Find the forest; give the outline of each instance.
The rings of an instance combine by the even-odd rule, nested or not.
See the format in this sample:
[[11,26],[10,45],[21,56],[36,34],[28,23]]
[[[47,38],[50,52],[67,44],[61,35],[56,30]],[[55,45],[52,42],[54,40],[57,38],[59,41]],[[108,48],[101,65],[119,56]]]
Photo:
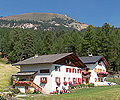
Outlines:
[[1,58],[4,57],[6,57],[7,58],[9,63],[13,63],[26,59],[35,55],[36,54],[40,55],[49,54],[63,53],[70,52],[74,52],[78,57],[87,56],[92,53],[94,56],[97,55],[102,55],[106,58],[110,65],[113,70],[113,71],[117,72],[119,71],[120,59],[120,29],[110,25],[106,23],[104,23],[102,27],[94,27],[91,25],[88,26],[87,29],[83,30],[84,31],[71,30],[51,31],[45,31],[28,29],[14,28],[0,28],[0,46]]

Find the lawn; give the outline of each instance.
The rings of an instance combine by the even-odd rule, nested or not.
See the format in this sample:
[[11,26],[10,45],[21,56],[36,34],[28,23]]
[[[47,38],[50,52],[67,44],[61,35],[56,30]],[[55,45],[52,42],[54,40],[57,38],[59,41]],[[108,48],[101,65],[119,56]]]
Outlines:
[[2,87],[5,87],[9,85],[11,76],[12,74],[17,72],[18,71],[19,71],[16,67],[12,67],[11,64],[5,64],[5,63],[0,61],[0,93],[2,91]]
[[80,89],[72,90],[72,93],[68,94],[54,95],[48,95],[44,96],[38,95],[33,95],[33,97],[31,97],[32,95],[30,97],[30,95],[27,97],[22,97],[23,99],[28,100],[120,100],[120,85],[115,85],[117,86],[108,86],[96,87],[92,88]]

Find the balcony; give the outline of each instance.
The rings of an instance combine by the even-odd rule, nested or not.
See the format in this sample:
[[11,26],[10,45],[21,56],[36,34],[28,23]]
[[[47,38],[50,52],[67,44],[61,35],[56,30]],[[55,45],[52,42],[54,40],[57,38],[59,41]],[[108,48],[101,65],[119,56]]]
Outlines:
[[100,77],[106,77],[108,74],[108,72],[97,72],[97,76]]

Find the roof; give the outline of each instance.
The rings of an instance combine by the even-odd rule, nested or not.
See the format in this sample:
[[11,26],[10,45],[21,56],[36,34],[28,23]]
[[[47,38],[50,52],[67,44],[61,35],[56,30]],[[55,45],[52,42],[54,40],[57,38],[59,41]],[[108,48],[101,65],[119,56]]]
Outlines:
[[81,66],[86,67],[86,65],[73,53],[63,53],[61,54],[57,54],[47,55],[43,55],[36,57],[32,57],[28,59],[21,61],[20,61],[16,63],[12,64],[12,66],[21,65],[25,65],[38,64],[45,64],[52,63],[50,64],[54,63],[59,60],[67,56],[74,56],[74,59],[77,59],[77,62],[75,60],[75,64],[76,63],[78,63],[79,67],[81,64]]
[[82,57],[77,57],[85,64],[94,64],[100,60],[103,60],[103,64],[104,63],[106,67],[110,67],[109,63],[107,61],[103,55],[99,56],[94,56]]
[[26,72],[19,72],[12,75],[13,76],[29,76],[33,75],[37,73],[37,71],[30,71]]
[[103,56],[90,56],[86,57],[79,57],[80,60],[85,64],[95,63]]

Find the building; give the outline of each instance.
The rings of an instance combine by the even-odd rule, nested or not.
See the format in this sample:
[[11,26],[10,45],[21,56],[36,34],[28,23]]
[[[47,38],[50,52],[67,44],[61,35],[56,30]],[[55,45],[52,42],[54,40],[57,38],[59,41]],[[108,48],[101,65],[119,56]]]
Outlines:
[[85,69],[82,73],[82,82],[86,84],[91,83],[95,83],[93,84],[97,86],[100,85],[107,85],[107,82],[105,82],[105,79],[108,74],[107,70],[105,69],[108,67],[110,67],[109,63],[108,63],[104,57],[105,56],[94,56],[90,55],[87,57],[79,57],[79,59],[88,67],[86,68]]
[[51,92],[56,91],[56,87],[58,87],[59,90],[62,90],[64,86],[64,88],[68,89],[68,86],[75,83],[81,83],[82,81],[82,75],[81,70],[87,67],[86,66],[74,53],[62,53],[64,54],[59,54],[45,55],[32,57],[28,59],[21,61],[20,61],[12,65],[15,66],[20,66],[20,72],[14,74],[16,80],[14,81],[15,87],[20,89],[21,92],[26,93],[28,92],[28,90],[32,91],[35,89],[42,93],[47,94]]

